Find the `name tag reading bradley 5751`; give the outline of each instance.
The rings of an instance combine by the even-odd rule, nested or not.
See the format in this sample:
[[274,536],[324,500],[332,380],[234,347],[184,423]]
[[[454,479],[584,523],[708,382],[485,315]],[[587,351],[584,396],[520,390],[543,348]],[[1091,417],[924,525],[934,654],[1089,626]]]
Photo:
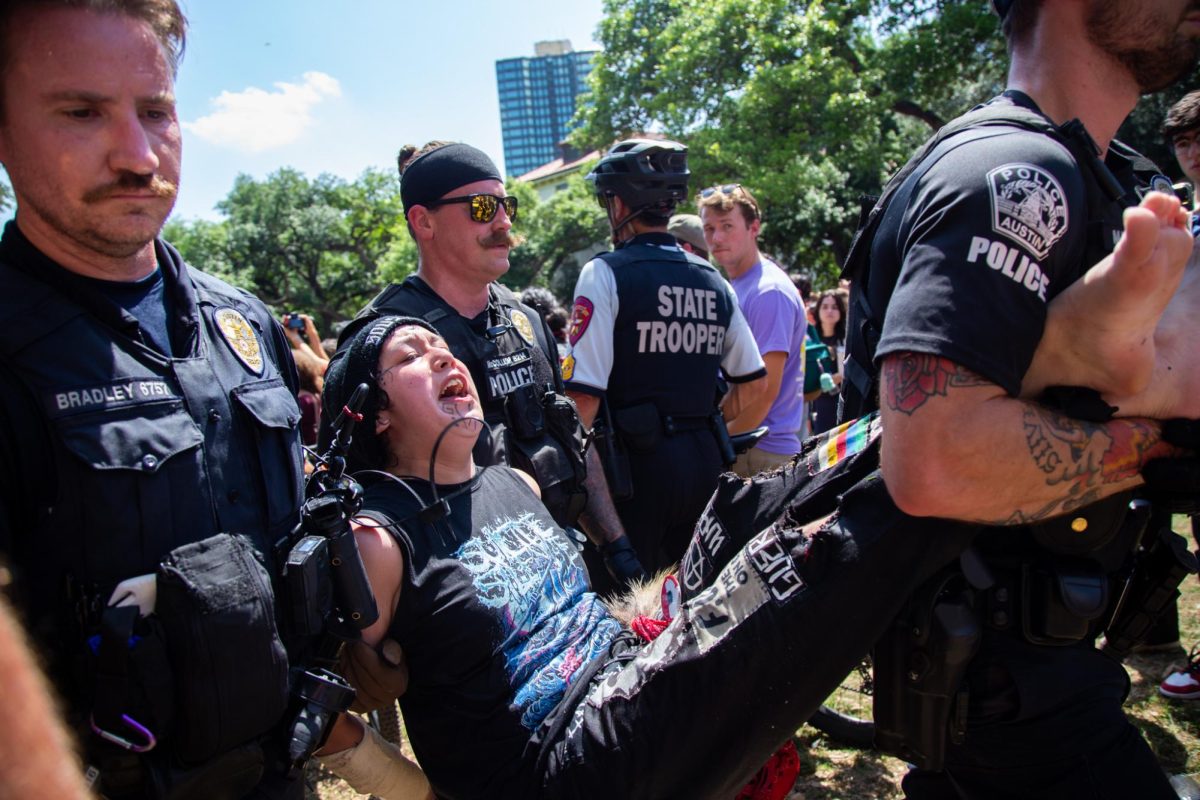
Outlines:
[[160,379],[128,379],[94,387],[68,389],[50,392],[45,399],[50,416],[55,417],[83,411],[106,410],[147,401],[177,397],[175,393],[167,383]]

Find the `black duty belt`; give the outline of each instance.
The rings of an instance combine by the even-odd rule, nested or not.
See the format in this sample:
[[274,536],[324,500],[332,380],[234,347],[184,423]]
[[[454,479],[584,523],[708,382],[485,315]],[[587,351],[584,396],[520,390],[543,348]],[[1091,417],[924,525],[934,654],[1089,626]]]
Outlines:
[[666,415],[663,418],[663,427],[666,434],[671,435],[679,433],[698,430],[708,430],[710,426],[710,416],[688,416]]

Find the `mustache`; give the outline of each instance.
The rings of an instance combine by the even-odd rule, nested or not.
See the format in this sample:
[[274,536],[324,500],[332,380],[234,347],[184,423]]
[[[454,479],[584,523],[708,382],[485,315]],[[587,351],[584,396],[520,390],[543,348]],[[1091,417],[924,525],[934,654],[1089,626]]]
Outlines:
[[525,237],[520,234],[515,234],[510,230],[505,231],[498,231],[480,240],[481,245],[485,247],[506,246],[510,248],[514,248],[524,243]]
[[81,199],[86,203],[95,203],[116,195],[124,194],[131,190],[142,192],[148,192],[156,198],[167,199],[175,197],[178,189],[177,184],[158,175],[143,175],[130,172],[122,172],[114,182],[87,191]]

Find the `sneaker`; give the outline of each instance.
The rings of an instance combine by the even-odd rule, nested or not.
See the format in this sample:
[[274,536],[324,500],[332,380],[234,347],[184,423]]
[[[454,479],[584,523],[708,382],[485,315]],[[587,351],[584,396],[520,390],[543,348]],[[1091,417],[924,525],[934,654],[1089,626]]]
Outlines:
[[1189,664],[1184,670],[1171,674],[1160,683],[1159,691],[1163,696],[1174,699],[1191,700],[1200,699],[1200,644],[1192,649],[1189,658]]

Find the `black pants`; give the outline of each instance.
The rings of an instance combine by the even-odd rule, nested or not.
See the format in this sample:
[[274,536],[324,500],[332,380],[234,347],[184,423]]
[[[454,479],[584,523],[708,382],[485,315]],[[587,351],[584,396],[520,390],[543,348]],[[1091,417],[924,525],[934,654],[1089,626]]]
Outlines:
[[1125,668],[1086,642],[1065,648],[1033,645],[1012,634],[986,630],[980,651],[968,668],[967,683],[970,693],[967,737],[963,745],[948,744],[945,773],[914,771],[905,777],[903,787],[909,800],[1029,798],[1107,800],[1128,798],[1174,800],[1176,795],[1148,745],[1120,708],[1130,688]]
[[[642,565],[650,573],[673,567],[682,557],[691,539],[696,523],[713,493],[723,467],[714,435],[705,428],[665,436],[650,450],[628,450],[634,494],[630,499],[616,503],[616,510]],[[585,558],[594,591],[603,595],[621,589],[611,579],[598,556],[593,552]]]
[[794,466],[773,477],[746,482],[726,474],[699,524],[681,571],[700,579],[687,582],[682,612],[653,643],[607,660],[593,679],[577,689],[573,702],[564,701],[535,737],[536,765],[530,765],[545,798],[731,798],[782,743],[787,741],[876,640],[905,597],[935,569],[958,554],[969,537],[953,525],[933,534],[923,522],[899,514],[878,479],[849,492],[842,503],[841,516],[809,539],[787,523],[791,502],[808,477]]

